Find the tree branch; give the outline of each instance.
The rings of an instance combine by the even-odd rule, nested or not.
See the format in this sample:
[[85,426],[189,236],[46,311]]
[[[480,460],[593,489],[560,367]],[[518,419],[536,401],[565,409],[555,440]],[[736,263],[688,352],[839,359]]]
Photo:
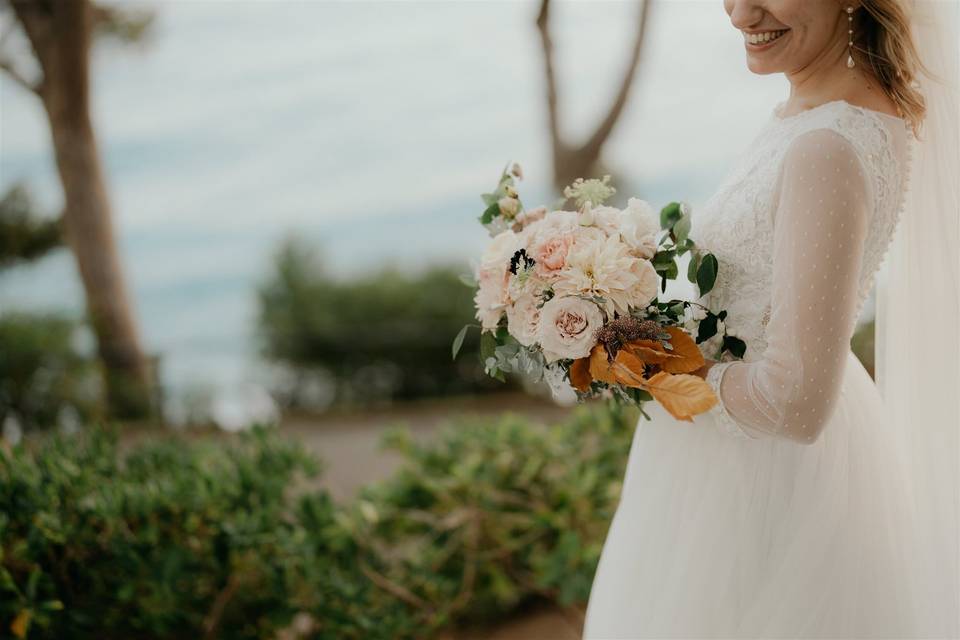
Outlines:
[[10,60],[0,57],[0,68],[5,72],[15,81],[23,87],[34,94],[40,97],[40,88],[39,84],[31,82],[26,78],[15,68]]
[[546,82],[549,132],[554,148],[555,155],[562,144],[559,131],[558,112],[558,95],[556,75],[554,64],[552,40],[549,31],[549,18],[550,0],[542,0],[540,10],[536,22],[540,35],[544,61],[544,70]]
[[606,116],[601,122],[594,133],[581,149],[589,155],[598,155],[601,148],[611,133],[625,106],[636,74],[649,16],[650,0],[642,0],[642,5],[638,12],[639,23],[630,60],[622,80],[620,89],[613,102]]

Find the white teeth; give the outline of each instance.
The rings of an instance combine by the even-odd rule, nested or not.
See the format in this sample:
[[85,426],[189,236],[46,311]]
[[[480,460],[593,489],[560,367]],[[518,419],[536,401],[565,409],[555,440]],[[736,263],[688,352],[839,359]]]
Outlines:
[[784,34],[786,30],[779,30],[781,31],[765,32],[757,34],[745,34],[747,42],[754,44],[766,43],[774,40]]

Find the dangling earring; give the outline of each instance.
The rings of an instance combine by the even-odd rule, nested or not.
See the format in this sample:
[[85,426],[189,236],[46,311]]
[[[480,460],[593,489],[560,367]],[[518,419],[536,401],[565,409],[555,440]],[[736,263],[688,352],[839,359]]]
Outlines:
[[853,43],[852,38],[853,31],[852,26],[852,20],[853,22],[852,14],[854,10],[854,6],[848,6],[846,10],[848,18],[848,52],[847,67],[852,69],[855,65],[855,62],[852,56],[852,47]]

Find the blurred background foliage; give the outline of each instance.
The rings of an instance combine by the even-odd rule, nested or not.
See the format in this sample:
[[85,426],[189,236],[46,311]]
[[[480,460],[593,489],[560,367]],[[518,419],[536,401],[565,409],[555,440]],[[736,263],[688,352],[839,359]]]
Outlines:
[[[259,289],[259,323],[265,357],[286,366],[293,374],[293,384],[278,390],[286,406],[315,408],[320,402],[357,405],[374,405],[388,401],[471,393],[491,393],[518,386],[515,380],[507,386],[486,376],[479,360],[479,331],[470,331],[456,360],[451,357],[451,341],[464,324],[474,322],[473,290],[460,280],[465,270],[458,265],[434,265],[417,273],[384,267],[366,275],[347,279],[333,277],[323,265],[317,248],[291,238],[277,252],[272,274]],[[326,391],[316,389],[325,384]]]

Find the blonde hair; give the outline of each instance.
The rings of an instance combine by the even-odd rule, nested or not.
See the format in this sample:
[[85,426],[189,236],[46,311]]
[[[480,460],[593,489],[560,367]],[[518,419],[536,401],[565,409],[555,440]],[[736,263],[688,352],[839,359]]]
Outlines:
[[853,48],[862,53],[868,67],[880,84],[882,89],[897,105],[899,116],[904,118],[918,138],[926,112],[926,102],[916,80],[921,70],[929,77],[934,77],[921,60],[911,30],[911,16],[913,5],[909,0],[859,0],[863,10],[855,13],[853,41]]

